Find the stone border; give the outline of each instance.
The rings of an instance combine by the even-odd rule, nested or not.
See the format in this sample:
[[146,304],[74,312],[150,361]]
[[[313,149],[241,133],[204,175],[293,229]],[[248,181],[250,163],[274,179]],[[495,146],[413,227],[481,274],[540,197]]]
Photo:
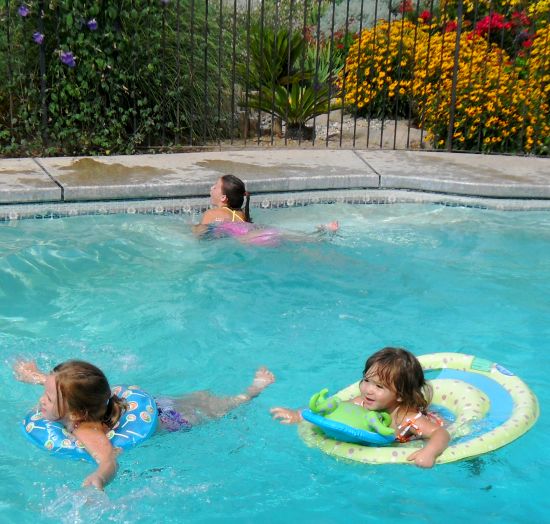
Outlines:
[[[308,206],[306,205],[344,203],[370,205],[381,205],[406,203],[415,204],[430,204],[455,207],[464,207],[508,211],[521,211],[550,210],[550,200],[537,200],[484,198],[401,190],[343,190],[278,193],[267,193],[253,196],[251,203],[252,208],[269,209]],[[56,202],[33,204],[0,205],[0,222],[24,219],[52,219],[75,216],[121,214],[188,215],[199,215],[209,207],[209,199],[205,197],[195,198],[76,202]]]
[[83,202],[158,199],[180,199],[207,196],[214,180],[223,175],[232,174],[242,178],[253,195],[282,192],[357,190],[396,190],[439,193],[469,197],[550,200],[550,159],[546,158],[421,151],[362,151],[356,150],[248,149],[242,150],[129,156],[19,159],[0,159],[0,205]]

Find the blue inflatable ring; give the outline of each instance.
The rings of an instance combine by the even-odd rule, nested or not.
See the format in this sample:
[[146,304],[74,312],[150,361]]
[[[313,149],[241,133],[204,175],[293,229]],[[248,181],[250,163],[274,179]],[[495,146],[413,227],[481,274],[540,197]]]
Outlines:
[[[106,434],[114,448],[125,449],[133,448],[144,441],[152,435],[156,428],[158,417],[157,407],[154,399],[148,394],[135,386],[118,385],[112,388],[112,394],[124,399],[128,403],[128,407],[116,425]],[[25,436],[36,446],[57,456],[84,460],[95,462],[80,441],[74,438],[61,423],[44,419],[40,411],[33,410],[25,416],[22,422],[22,429]]]
[[387,436],[374,432],[355,428],[346,424],[327,419],[323,416],[315,413],[308,409],[304,409],[302,412],[303,419],[321,428],[325,435],[337,441],[366,445],[372,445],[385,446],[395,442],[395,435],[393,434]]

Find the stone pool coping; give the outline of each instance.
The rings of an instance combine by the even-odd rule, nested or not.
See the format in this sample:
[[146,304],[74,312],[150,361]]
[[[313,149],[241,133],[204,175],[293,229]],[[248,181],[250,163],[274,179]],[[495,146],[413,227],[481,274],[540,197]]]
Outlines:
[[[550,207],[550,158],[438,152],[384,150],[374,151],[344,150],[266,149],[244,149],[171,154],[94,157],[0,159],[0,215],[13,216],[26,208],[39,210],[58,209],[63,214],[78,214],[93,204],[94,209],[105,208],[108,212],[121,206],[114,201],[148,201],[152,199],[171,199],[175,210],[181,198],[184,211],[204,207],[212,183],[223,174],[234,174],[246,180],[248,190],[253,194],[253,205],[266,207],[285,201],[284,193],[300,193],[300,203],[312,199],[304,193],[320,191],[327,195],[343,190],[353,190],[354,196],[338,196],[342,200],[357,199],[367,202],[388,203],[406,201],[439,201],[447,204],[518,209]],[[149,202],[148,210],[167,206]],[[139,212],[140,206],[135,202],[132,208]]]

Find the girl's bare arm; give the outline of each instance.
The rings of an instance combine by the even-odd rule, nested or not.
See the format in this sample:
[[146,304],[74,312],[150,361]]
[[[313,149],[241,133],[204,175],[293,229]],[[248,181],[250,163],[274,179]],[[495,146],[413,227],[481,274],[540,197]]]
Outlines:
[[412,453],[407,459],[414,462],[417,466],[425,468],[431,468],[434,464],[437,458],[448,446],[450,440],[450,436],[447,430],[431,421],[427,418],[423,416],[418,420],[417,425],[419,429],[418,433],[422,438],[428,440],[423,448]]
[[73,431],[74,436],[83,443],[87,450],[97,463],[97,469],[83,481],[83,486],[93,486],[101,490],[114,478],[118,469],[117,454],[106,435],[101,424],[84,423]]

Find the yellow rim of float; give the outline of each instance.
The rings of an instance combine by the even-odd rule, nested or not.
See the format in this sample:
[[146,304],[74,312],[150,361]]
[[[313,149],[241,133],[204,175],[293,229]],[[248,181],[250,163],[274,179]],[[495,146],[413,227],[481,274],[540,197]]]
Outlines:
[[[424,370],[454,369],[482,375],[500,384],[511,396],[513,403],[513,409],[509,418],[502,424],[488,432],[470,440],[453,444],[454,439],[468,434],[470,422],[484,418],[490,407],[490,401],[486,394],[467,382],[456,379],[436,379],[429,381],[433,389],[433,404],[440,405],[452,412],[456,419],[448,429],[452,439],[451,444],[437,459],[436,463],[447,463],[475,456],[495,450],[515,440],[531,428],[539,416],[539,408],[536,396],[522,380],[513,375],[507,375],[499,371],[497,364],[492,363],[487,371],[471,368],[475,356],[456,353],[435,353],[420,356],[419,360]],[[338,457],[366,463],[378,464],[383,463],[408,463],[407,458],[415,449],[424,446],[420,440],[383,447],[367,446],[336,441],[324,435],[318,427],[304,421],[298,426],[299,435],[309,446],[318,447],[324,452]],[[359,381],[335,394],[342,400],[347,400],[359,394]]]

